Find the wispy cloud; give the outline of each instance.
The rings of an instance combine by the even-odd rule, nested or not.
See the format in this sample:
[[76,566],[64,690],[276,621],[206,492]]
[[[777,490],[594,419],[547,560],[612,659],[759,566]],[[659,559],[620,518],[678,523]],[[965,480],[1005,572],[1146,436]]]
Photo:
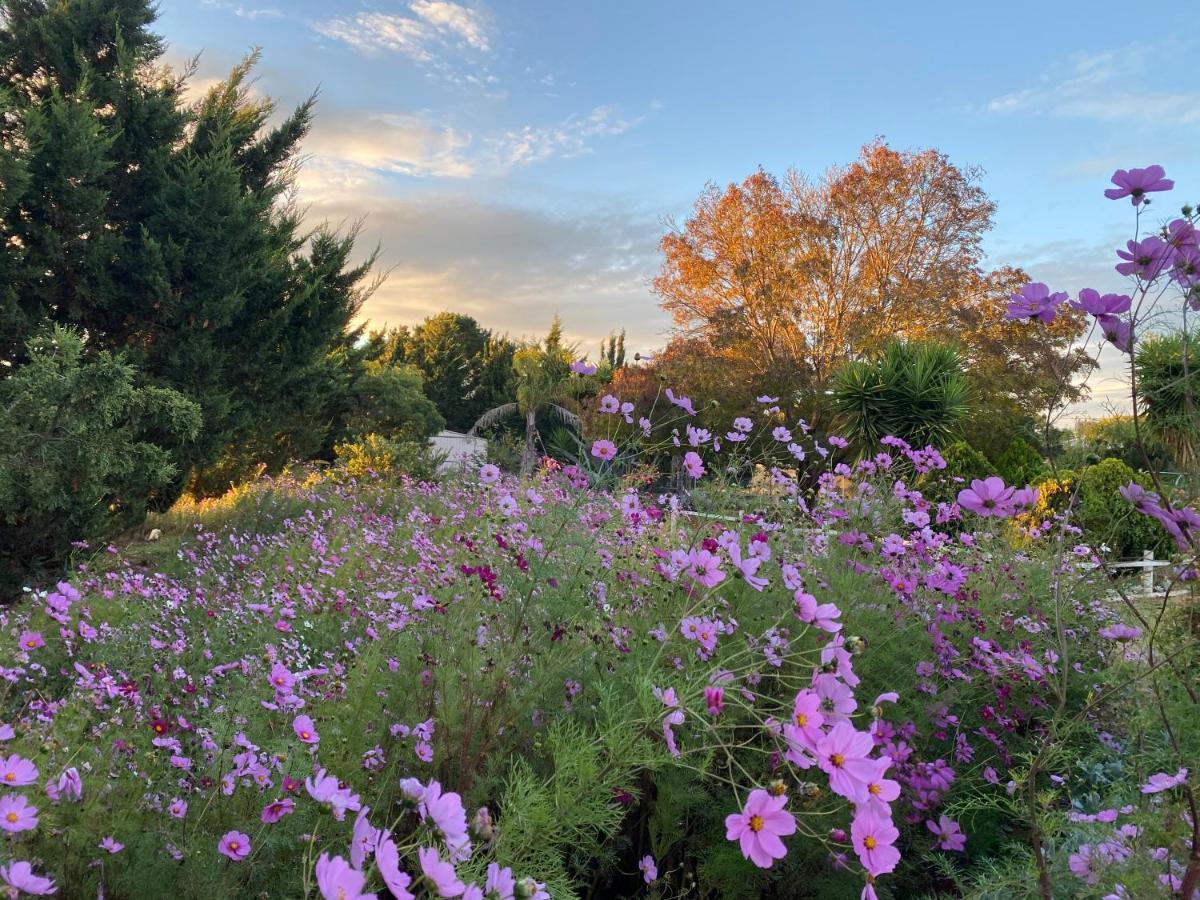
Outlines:
[[425,113],[377,114],[345,112],[319,119],[305,147],[328,167],[340,164],[346,170],[355,168],[384,173],[451,179],[503,175],[516,169],[558,158],[571,159],[592,153],[597,139],[623,134],[644,120],[644,116],[623,118],[613,106],[600,106],[583,115],[572,115],[551,125],[519,127],[477,137],[470,131],[442,124]]
[[399,53],[420,64],[434,63],[448,50],[459,49],[488,53],[491,45],[488,17],[481,9],[467,7],[447,0],[413,0],[405,13],[365,11],[349,17],[337,17],[314,23],[312,27],[320,34],[368,53],[385,52]]
[[1171,125],[1200,123],[1200,92],[1185,90],[1162,90],[1149,87],[1148,83],[1155,73],[1163,72],[1158,64],[1164,53],[1163,48],[1144,44],[1133,44],[1119,50],[1074,54],[1066,64],[1053,67],[1040,84],[993,98],[985,105],[988,111],[1000,114],[1020,113],[1113,122],[1121,121],[1154,122]]

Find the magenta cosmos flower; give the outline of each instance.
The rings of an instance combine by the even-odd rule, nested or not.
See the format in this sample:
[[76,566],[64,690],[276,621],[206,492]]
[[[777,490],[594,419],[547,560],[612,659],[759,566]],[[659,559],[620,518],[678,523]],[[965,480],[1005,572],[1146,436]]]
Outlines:
[[1149,236],[1140,241],[1127,240],[1127,250],[1116,250],[1118,257],[1124,261],[1114,266],[1118,273],[1127,276],[1134,276],[1147,280],[1152,280],[1160,274],[1171,259],[1173,252],[1172,248],[1159,237]]
[[33,895],[49,895],[56,892],[55,883],[50,879],[34,874],[30,863],[26,861],[15,861],[7,866],[0,866],[0,880],[11,889],[8,893],[13,897],[17,897],[21,893]]
[[339,856],[331,857],[323,853],[318,859],[315,870],[318,889],[325,900],[375,900],[376,893],[364,894],[365,877],[363,873],[353,868],[346,860]]
[[294,802],[289,798],[277,800],[264,807],[261,814],[261,821],[266,824],[273,824],[278,822],[284,817],[294,812]]
[[1104,190],[1105,198],[1117,200],[1129,196],[1132,204],[1136,207],[1145,201],[1147,193],[1172,190],[1174,186],[1173,180],[1166,179],[1164,167],[1157,165],[1152,165],[1145,168],[1136,168],[1128,170],[1117,169],[1110,180],[1117,187]]
[[296,716],[293,722],[293,729],[298,739],[302,742],[307,744],[314,745],[319,743],[320,737],[311,718],[306,715]]
[[937,822],[930,820],[926,822],[927,827],[938,839],[938,847],[943,850],[960,852],[965,849],[966,837],[957,822],[942,814]]
[[31,806],[24,796],[7,795],[0,798],[0,828],[11,833],[15,833],[35,829],[38,822],[37,815],[38,811],[36,807]]
[[884,818],[868,808],[859,810],[852,823],[851,832],[852,842],[859,860],[870,875],[875,877],[892,872],[900,860],[900,854],[894,845],[900,834],[889,818]]
[[783,809],[787,802],[787,795],[773,796],[764,789],[756,789],[751,792],[742,812],[728,815],[725,821],[728,840],[738,840],[743,856],[761,868],[770,868],[775,860],[784,858],[787,852],[780,838],[794,833],[796,829],[795,818]]
[[1074,307],[1093,316],[1114,315],[1127,312],[1131,309],[1132,299],[1128,295],[1110,294],[1100,295],[1098,291],[1089,288],[1081,290],[1077,301],[1072,303]]
[[23,758],[16,753],[5,758],[0,757],[0,786],[9,787],[17,787],[24,786],[34,783],[38,777],[38,770],[32,762]]
[[1037,318],[1046,323],[1052,322],[1056,316],[1058,306],[1068,298],[1067,292],[1056,292],[1052,294],[1046,284],[1036,282],[1024,285],[1019,292],[1011,296],[1006,316],[1007,319]]
[[250,838],[245,834],[232,829],[220,838],[218,845],[218,851],[233,861],[240,861],[249,855],[251,849]]
[[957,498],[958,504],[982,517],[996,516],[1005,517],[1010,516],[1014,489],[1005,485],[1003,480],[997,476],[992,476],[985,479],[973,479],[970,488],[960,491]]
[[610,461],[616,457],[617,453],[617,449],[615,445],[612,441],[605,439],[598,439],[593,442],[591,449],[591,455],[603,461]]

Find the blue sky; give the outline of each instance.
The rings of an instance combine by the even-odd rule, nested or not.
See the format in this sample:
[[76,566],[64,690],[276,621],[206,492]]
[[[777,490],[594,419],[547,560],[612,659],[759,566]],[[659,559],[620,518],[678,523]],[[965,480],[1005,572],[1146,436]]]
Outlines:
[[[543,332],[555,311],[587,350],[612,329],[627,328],[632,349],[661,345],[669,324],[649,290],[665,220],[682,218],[705,183],[738,181],[759,166],[779,175],[791,166],[813,175],[853,159],[861,145],[880,134],[898,148],[937,147],[957,163],[979,165],[998,212],[987,246],[991,262],[1018,265],[1058,289],[1119,287],[1110,261],[1131,228],[1131,207],[1102,198],[1112,169],[1161,163],[1181,188],[1157,205],[1163,216],[1186,199],[1200,200],[1200,81],[1187,44],[1200,30],[1200,7],[1190,2],[1159,2],[1152,16],[1136,16],[1128,3],[906,3],[524,2],[420,0],[162,0],[159,26],[177,63],[202,51],[196,89],[219,77],[253,45],[264,51],[255,89],[291,105],[319,86],[321,98],[298,194],[314,218],[349,222],[364,217],[363,246],[379,243],[389,276],[366,309],[373,323],[409,324],[443,308],[473,313],[483,324],[518,336]],[[1098,380],[1093,410],[1118,388]]]

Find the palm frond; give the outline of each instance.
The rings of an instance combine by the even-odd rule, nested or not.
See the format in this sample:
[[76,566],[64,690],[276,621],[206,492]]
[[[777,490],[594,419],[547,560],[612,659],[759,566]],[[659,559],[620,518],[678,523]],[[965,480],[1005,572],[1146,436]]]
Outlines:
[[518,404],[514,402],[509,402],[493,408],[483,413],[471,427],[468,434],[474,436],[479,430],[489,428],[497,424],[505,418],[517,414],[519,410]]

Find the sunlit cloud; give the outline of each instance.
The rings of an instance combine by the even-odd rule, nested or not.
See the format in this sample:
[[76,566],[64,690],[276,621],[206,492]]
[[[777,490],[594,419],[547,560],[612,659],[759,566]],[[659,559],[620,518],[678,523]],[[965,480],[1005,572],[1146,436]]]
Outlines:
[[430,63],[438,59],[439,54],[453,48],[469,48],[474,51],[487,52],[490,48],[487,16],[482,11],[444,0],[413,0],[406,14],[375,11],[364,11],[348,17],[336,17],[314,23],[312,27],[322,35],[368,53],[389,52],[401,54],[420,64]]

